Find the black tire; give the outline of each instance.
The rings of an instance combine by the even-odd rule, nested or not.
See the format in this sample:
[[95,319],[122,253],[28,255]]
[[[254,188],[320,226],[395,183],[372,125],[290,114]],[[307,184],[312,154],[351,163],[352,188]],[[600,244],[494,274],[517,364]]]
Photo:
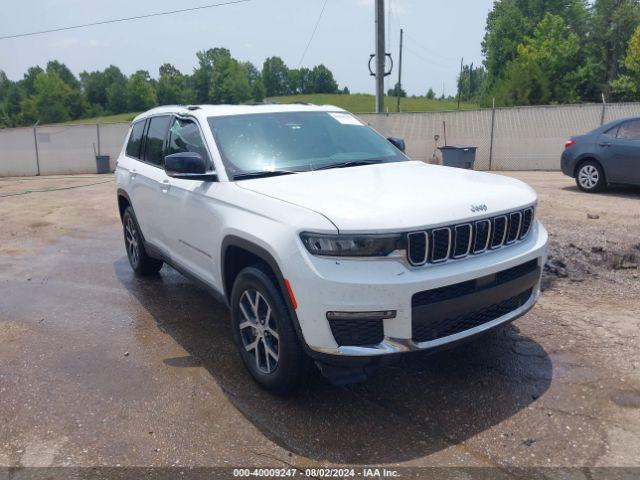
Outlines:
[[[288,393],[300,385],[308,364],[306,356],[301,347],[291,318],[276,280],[267,266],[259,264],[244,269],[239,273],[234,283],[231,298],[231,308],[234,339],[243,363],[256,382],[270,392],[283,395]],[[267,308],[271,310],[267,319]],[[273,353],[278,353],[274,360]]]
[[129,262],[135,274],[142,276],[156,275],[163,266],[163,261],[150,257],[147,253],[144,244],[142,235],[135,215],[131,206],[129,206],[125,209],[122,220],[124,240]]
[[579,189],[585,192],[592,193],[600,192],[606,188],[606,181],[603,169],[598,162],[591,160],[587,160],[579,165],[576,171],[575,181]]

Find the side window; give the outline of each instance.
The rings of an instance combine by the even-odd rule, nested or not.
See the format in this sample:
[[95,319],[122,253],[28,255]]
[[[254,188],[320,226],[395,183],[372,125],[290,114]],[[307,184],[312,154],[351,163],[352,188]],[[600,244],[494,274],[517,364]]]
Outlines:
[[157,117],[152,117],[149,122],[149,126],[147,131],[146,144],[144,154],[144,161],[159,166],[163,166],[164,154],[164,145],[166,136],[171,120],[171,116],[159,116]]
[[634,120],[623,123],[620,127],[618,134],[618,138],[622,139],[631,140],[640,140],[640,120]]
[[206,147],[198,125],[192,120],[178,118],[174,118],[170,131],[168,154],[188,152],[192,152],[200,154],[206,161],[210,163]]
[[621,126],[617,125],[616,126],[604,132],[604,136],[605,135],[612,138],[616,138],[618,131],[618,130],[620,127]]
[[131,132],[127,146],[125,152],[127,156],[135,158],[139,158],[141,149],[143,135],[144,131],[145,121],[143,120],[136,123],[132,126]]

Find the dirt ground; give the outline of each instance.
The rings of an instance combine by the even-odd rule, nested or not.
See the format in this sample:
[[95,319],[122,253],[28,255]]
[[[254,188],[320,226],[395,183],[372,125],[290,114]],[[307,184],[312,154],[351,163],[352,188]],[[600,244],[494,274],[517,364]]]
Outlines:
[[[578,192],[572,180],[554,172],[522,172],[510,175],[530,183],[540,194],[539,216],[551,234],[550,259],[546,266],[543,295],[534,310],[505,329],[455,349],[428,356],[410,357],[403,365],[386,368],[365,384],[334,388],[315,376],[291,399],[274,398],[254,385],[243,370],[232,343],[227,310],[167,266],[156,279],[137,279],[130,271],[123,248],[112,176],[89,176],[0,179],[0,464],[15,476],[20,467],[161,466],[269,467],[338,465],[408,467],[490,467],[491,476],[519,477],[522,467],[640,467],[640,189],[618,189],[594,196]],[[594,470],[611,479],[618,470]],[[545,475],[558,477],[560,470],[547,469]]]

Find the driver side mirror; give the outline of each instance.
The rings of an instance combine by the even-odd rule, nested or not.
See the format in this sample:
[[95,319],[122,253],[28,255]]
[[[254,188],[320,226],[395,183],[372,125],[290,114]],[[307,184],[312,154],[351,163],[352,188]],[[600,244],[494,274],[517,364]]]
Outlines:
[[405,141],[402,138],[392,137],[388,137],[388,141],[401,151],[405,153],[406,147]]
[[207,163],[201,155],[195,152],[181,152],[165,156],[164,168],[167,175],[173,178],[206,181],[213,181],[217,180],[217,176],[215,172],[211,171],[207,171]]

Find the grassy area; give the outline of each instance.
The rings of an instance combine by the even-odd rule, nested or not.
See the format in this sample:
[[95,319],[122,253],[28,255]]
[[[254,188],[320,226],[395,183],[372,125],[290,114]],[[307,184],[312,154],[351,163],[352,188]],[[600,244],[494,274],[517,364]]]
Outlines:
[[[375,96],[368,94],[310,94],[308,95],[297,95],[269,98],[269,101],[281,103],[311,103],[319,105],[333,105],[357,113],[366,113],[374,111]],[[457,110],[457,102],[446,100],[430,100],[423,97],[416,98],[401,98],[401,111],[413,112]],[[111,115],[71,121],[67,124],[84,124],[130,122],[139,113],[125,113],[123,114]],[[396,97],[385,97],[385,107],[391,112],[396,112]],[[480,108],[476,104],[462,103],[460,108],[466,110]]]
[[[298,95],[278,97],[273,97],[268,100],[281,103],[293,103],[297,102],[310,103],[321,105],[334,105],[356,113],[364,113],[373,112],[375,108],[375,96],[368,94],[351,94],[347,95],[337,94],[311,94],[307,95]],[[430,100],[424,97],[419,97],[415,98],[401,98],[401,111],[417,112],[455,110],[457,109],[457,102],[445,100]],[[385,97],[385,107],[390,112],[396,112],[396,97]],[[462,103],[460,108],[464,110],[480,108],[476,104]]]
[[65,123],[68,124],[85,124],[108,123],[129,122],[133,120],[139,113],[124,113],[122,114],[110,115],[84,119],[75,120]]

